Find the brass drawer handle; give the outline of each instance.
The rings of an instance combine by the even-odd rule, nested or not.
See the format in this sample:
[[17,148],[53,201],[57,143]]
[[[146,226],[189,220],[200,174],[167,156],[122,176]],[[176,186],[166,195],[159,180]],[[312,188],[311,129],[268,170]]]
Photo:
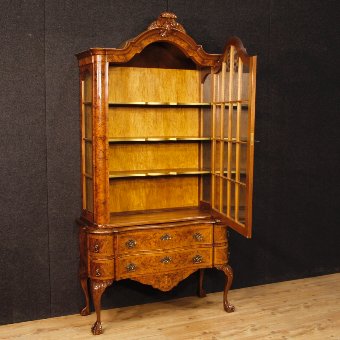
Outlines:
[[198,255],[194,256],[192,260],[194,264],[198,264],[203,262],[203,257],[201,255]]
[[95,271],[95,275],[96,277],[100,277],[101,275],[99,268],[98,267]]
[[136,270],[136,265],[133,263],[131,263],[127,265],[126,268],[127,272],[132,272]]
[[163,241],[167,241],[172,239],[171,235],[167,234],[163,234],[165,235],[162,235],[160,239]]
[[200,242],[204,240],[202,239],[204,239],[202,234],[198,232],[194,234],[193,235],[194,240]]
[[135,247],[137,243],[135,240],[131,239],[129,240],[125,243],[126,247],[130,249]]
[[171,262],[172,260],[172,258],[167,256],[163,258],[163,260],[162,258],[160,262],[164,264],[167,264]]
[[94,247],[94,252],[97,253],[99,252],[99,244],[95,244]]

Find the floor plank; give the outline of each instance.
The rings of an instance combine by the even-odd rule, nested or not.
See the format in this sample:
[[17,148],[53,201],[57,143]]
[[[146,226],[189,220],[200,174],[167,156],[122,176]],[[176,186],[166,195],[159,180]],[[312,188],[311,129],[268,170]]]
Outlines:
[[[248,340],[259,339],[297,339],[316,340],[333,339],[340,340],[340,273],[330,275],[233,290],[230,293],[230,301],[236,304],[236,312],[229,314],[225,313],[222,308],[222,293],[210,294],[205,298],[190,297],[164,302],[107,310],[102,312],[104,332],[100,339],[177,340],[207,339],[215,340],[220,339],[237,340],[244,339]],[[0,339],[93,339],[90,330],[90,325],[96,320],[93,312],[90,316],[84,317],[74,315],[0,326]]]

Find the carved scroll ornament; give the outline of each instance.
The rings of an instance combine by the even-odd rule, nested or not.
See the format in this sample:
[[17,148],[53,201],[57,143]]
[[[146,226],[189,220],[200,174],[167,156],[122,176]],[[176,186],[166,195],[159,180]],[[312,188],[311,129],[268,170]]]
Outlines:
[[160,29],[160,34],[162,37],[166,37],[167,35],[171,33],[172,30],[177,30],[186,33],[184,27],[180,24],[176,22],[177,17],[174,13],[170,12],[162,12],[156,21],[153,22],[149,25],[148,30],[156,29]]
[[156,288],[162,291],[168,291],[175,287],[180,282],[186,278],[198,269],[194,268],[192,269],[183,270],[176,272],[164,273],[157,275],[156,274],[150,275],[141,276],[130,278],[141,283],[150,285],[154,288]]

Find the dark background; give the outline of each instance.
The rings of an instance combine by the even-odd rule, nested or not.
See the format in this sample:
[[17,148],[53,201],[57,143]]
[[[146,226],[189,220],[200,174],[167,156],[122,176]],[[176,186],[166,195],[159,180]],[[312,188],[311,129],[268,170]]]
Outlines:
[[[1,43],[0,110],[1,133],[0,192],[1,221],[0,274],[0,323],[8,323],[78,312],[84,302],[77,276],[78,256],[76,218],[80,213],[79,126],[78,95],[78,68],[74,54],[91,47],[116,47],[123,41],[137,35],[166,8],[166,1],[158,0],[63,0],[0,0]],[[231,262],[235,272],[234,288],[337,272],[340,268],[340,169],[339,70],[337,50],[339,46],[339,1],[291,0],[169,0],[169,9],[175,12],[189,34],[210,53],[221,53],[228,36],[236,35],[241,38],[249,53],[258,55],[256,134],[255,164],[253,240],[248,240],[231,232]],[[169,293],[161,293],[147,286],[128,281],[114,283],[103,296],[103,307],[130,305],[195,294],[197,278],[194,274]],[[209,292],[223,289],[223,274],[211,269],[206,276],[205,285]]]

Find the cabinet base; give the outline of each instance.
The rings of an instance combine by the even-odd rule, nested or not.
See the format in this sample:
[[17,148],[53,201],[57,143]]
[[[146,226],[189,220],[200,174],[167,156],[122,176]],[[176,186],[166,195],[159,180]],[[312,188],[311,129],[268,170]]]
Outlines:
[[91,329],[94,335],[102,334],[103,330],[101,322],[101,297],[107,287],[114,282],[127,278],[148,285],[163,291],[169,291],[194,272],[198,271],[198,284],[197,295],[202,298],[207,296],[203,286],[205,268],[216,268],[225,274],[225,281],[223,299],[223,309],[229,313],[235,310],[234,306],[226,299],[233,280],[233,270],[228,264],[228,246],[227,225],[206,218],[203,223],[201,220],[195,221],[142,226],[144,228],[130,227],[96,229],[92,226],[81,225],[80,230],[80,260],[79,277],[86,303],[80,314],[85,316],[90,314],[90,302],[89,287],[91,291],[93,303],[97,318]]
[[[91,280],[91,291],[97,319],[91,328],[92,333],[95,335],[99,335],[103,333],[101,321],[101,299],[102,295],[107,287],[112,284],[113,280],[99,281],[101,280]],[[223,304],[224,310],[228,313],[235,312],[235,307],[227,300],[228,293],[232,283],[233,277],[233,272],[232,268],[228,265],[220,265],[215,267],[224,272],[226,277],[223,298]],[[90,315],[89,300],[87,280],[81,279],[81,285],[82,285],[86,301],[86,305],[80,313],[83,316]],[[206,296],[206,293],[203,287],[204,269],[199,269],[198,296],[202,298]]]

